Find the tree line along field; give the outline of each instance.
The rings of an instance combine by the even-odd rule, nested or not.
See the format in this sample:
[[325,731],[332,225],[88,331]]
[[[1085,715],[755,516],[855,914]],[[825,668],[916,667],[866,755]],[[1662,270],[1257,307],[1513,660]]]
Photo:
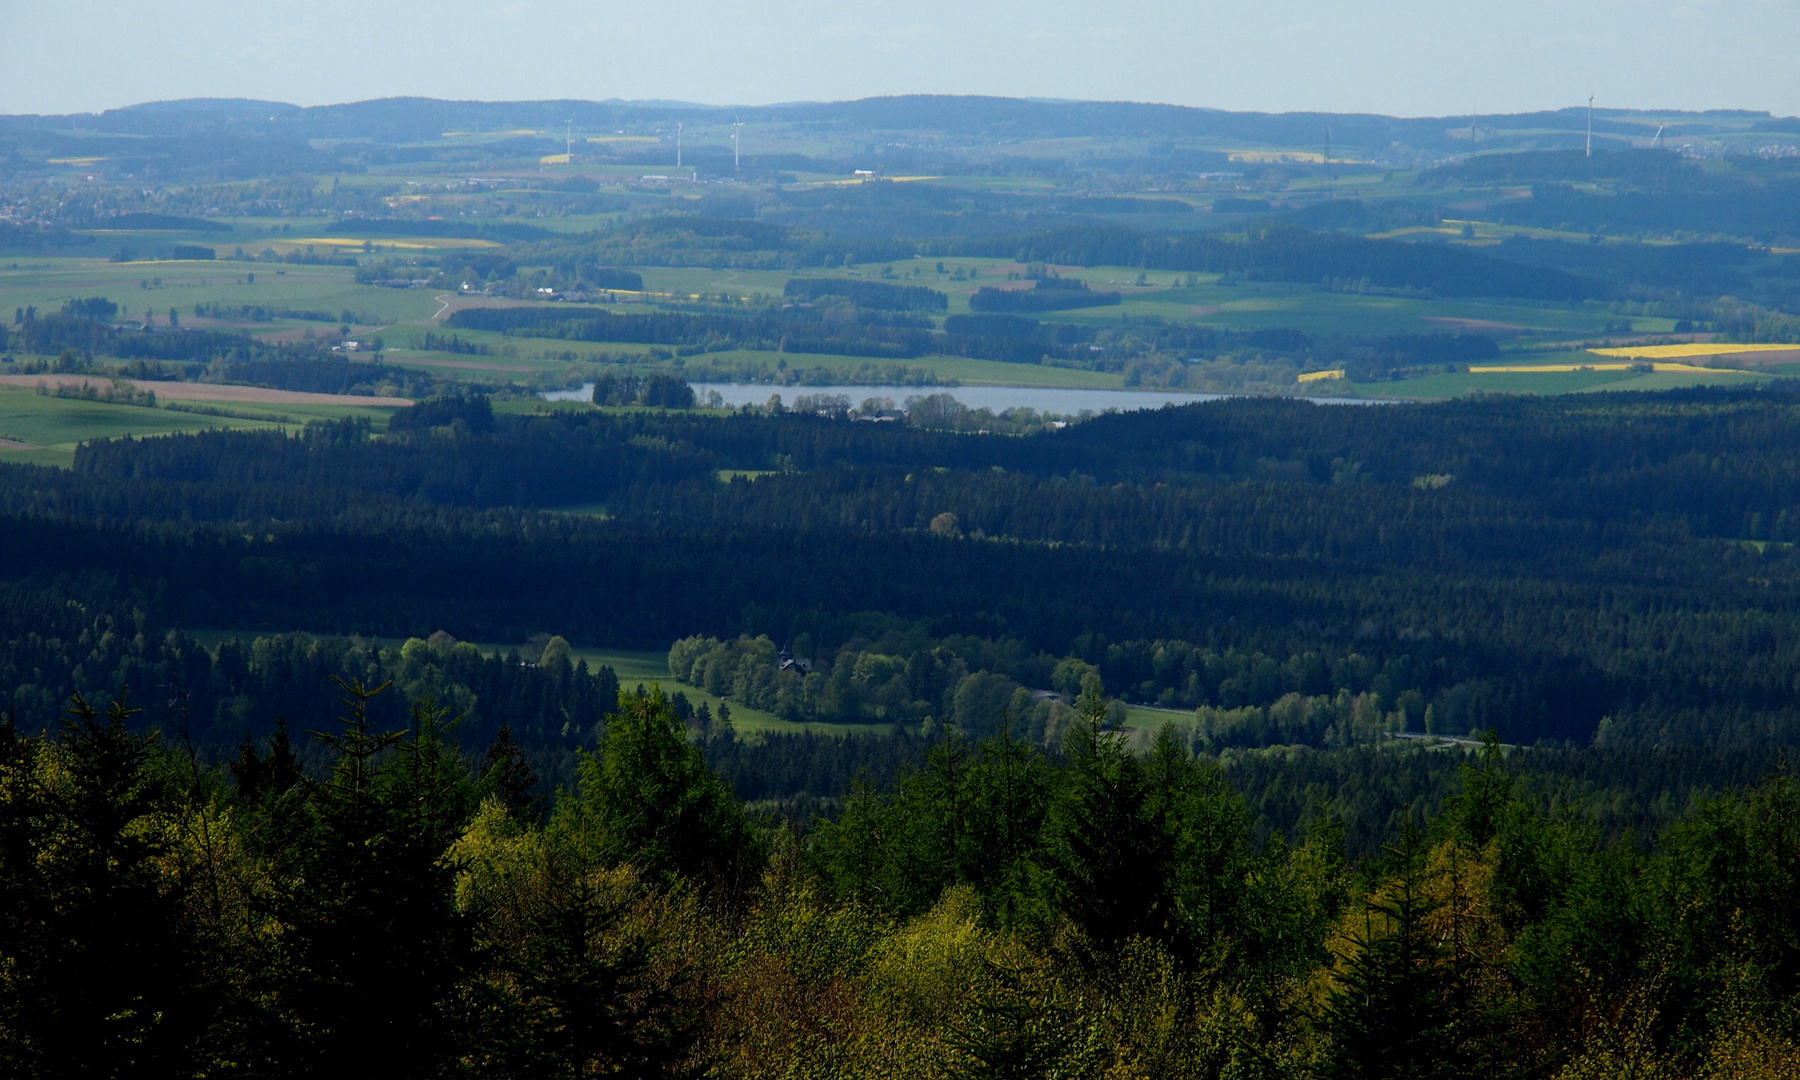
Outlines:
[[1475,393],[1558,394],[1603,391],[1652,391],[1712,386],[1719,387],[1753,384],[1775,377],[1766,374],[1729,371],[1694,373],[1663,373],[1641,374],[1600,371],[1555,371],[1540,373],[1521,371],[1488,375],[1465,373],[1420,376],[1400,383],[1348,384],[1367,396],[1430,400]]
[[81,444],[94,440],[210,430],[273,430],[294,433],[312,421],[359,417],[383,422],[392,409],[359,405],[273,403],[243,402],[188,402],[166,398],[156,407],[39,393],[30,385],[3,385],[0,394],[0,460],[68,467]]
[[[696,687],[675,684],[670,675],[666,650],[639,651],[570,646],[564,641],[556,647],[563,650],[571,663],[585,662],[591,671],[610,670],[622,689],[633,692],[639,687],[681,694],[696,707],[704,703],[716,717],[726,700]],[[889,726],[873,725],[808,723],[785,720],[741,702],[731,703],[729,720],[738,733],[754,739],[767,734],[889,734]],[[266,644],[274,635],[218,630],[195,630],[190,635],[196,643],[216,653],[226,641],[253,654],[267,649]],[[541,655],[545,642],[534,641],[517,644],[471,643],[472,647],[489,658]],[[409,639],[374,637],[366,640],[379,649],[405,650]],[[307,641],[315,640],[313,635],[289,633],[277,636]]]
[[78,445],[91,440],[128,436],[145,436],[226,427],[264,429],[279,426],[265,421],[208,416],[128,405],[43,396],[25,387],[0,387],[0,437],[8,445],[0,445],[0,459],[45,464],[70,465]]
[[[121,316],[141,320],[147,310],[156,325],[166,327],[168,311],[173,307],[187,326],[217,321],[194,316],[195,304],[221,304],[235,308],[261,305],[269,308],[328,312],[337,318],[344,310],[376,316],[383,322],[398,323],[427,317],[438,307],[428,296],[408,291],[356,286],[351,268],[224,261],[115,263],[102,259],[59,258],[0,263],[0,300],[9,319],[17,308],[32,307],[51,312],[69,300],[100,296],[119,304]],[[234,324],[252,333],[326,328],[323,323],[285,319]]]
[[[696,687],[677,684],[670,676],[667,652],[662,650],[636,651],[572,648],[571,655],[578,659],[586,659],[593,668],[610,667],[616,674],[622,687],[634,691],[639,685],[653,691],[659,689],[670,695],[680,693],[695,706],[706,704],[716,717],[725,699]],[[741,702],[730,704],[730,722],[739,732],[753,737],[772,734],[886,735],[892,727],[878,724],[832,724],[786,720]]]

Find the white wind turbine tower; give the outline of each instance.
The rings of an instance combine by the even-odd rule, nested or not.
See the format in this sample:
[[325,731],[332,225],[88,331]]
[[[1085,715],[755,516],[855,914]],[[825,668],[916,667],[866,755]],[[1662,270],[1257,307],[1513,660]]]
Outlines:
[[734,154],[734,172],[738,169],[740,162],[740,148],[741,130],[743,123],[740,119],[734,118],[733,144]]
[[1586,145],[1585,156],[1591,158],[1592,152],[1592,131],[1593,109],[1594,98],[1591,94],[1588,100],[1586,134]]
[[679,169],[682,165],[682,134],[683,126],[681,122],[677,123],[677,155],[676,168]]
[[567,163],[572,165],[573,161],[572,154],[572,118],[566,122],[566,133],[565,138]]

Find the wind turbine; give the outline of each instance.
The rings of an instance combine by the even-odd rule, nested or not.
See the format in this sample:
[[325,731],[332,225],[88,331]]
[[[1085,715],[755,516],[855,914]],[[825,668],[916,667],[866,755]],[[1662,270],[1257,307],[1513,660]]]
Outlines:
[[676,168],[679,169],[682,165],[682,123],[678,122],[677,127],[677,155]]
[[566,122],[566,151],[567,163],[572,165],[573,161],[572,154],[572,118]]
[[1666,125],[1660,125],[1651,143],[1651,148],[1659,148],[1663,146],[1663,136]]
[[734,172],[738,169],[740,162],[740,145],[741,129],[743,125],[742,121],[734,116],[733,146],[734,150]]
[[1592,132],[1593,106],[1594,98],[1591,94],[1588,100],[1587,114],[1586,145],[1585,156],[1591,158],[1592,154]]

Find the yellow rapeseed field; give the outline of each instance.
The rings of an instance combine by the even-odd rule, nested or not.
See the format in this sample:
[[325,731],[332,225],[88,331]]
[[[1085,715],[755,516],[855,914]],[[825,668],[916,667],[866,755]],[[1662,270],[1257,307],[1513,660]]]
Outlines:
[[1780,351],[1800,351],[1800,344],[1687,343],[1683,344],[1634,346],[1614,348],[1601,348],[1588,350],[1596,355],[1652,359],[1724,355],[1743,353]]

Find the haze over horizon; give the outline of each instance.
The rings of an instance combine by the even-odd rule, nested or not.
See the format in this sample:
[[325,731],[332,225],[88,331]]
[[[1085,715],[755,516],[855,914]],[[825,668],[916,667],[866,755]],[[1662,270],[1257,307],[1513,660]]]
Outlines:
[[1413,116],[1524,112],[1581,105],[1591,93],[1602,107],[1695,110],[1729,108],[1800,114],[1800,84],[1788,64],[1800,36],[1800,9],[1768,0],[1531,0],[1504,7],[1447,10],[1420,0],[1351,4],[1300,0],[1254,8],[1138,0],[1101,10],[1060,0],[1025,9],[998,5],[974,9],[937,0],[885,6],[862,2],[832,6],[789,0],[754,6],[709,0],[676,0],[657,9],[603,10],[566,0],[516,0],[498,5],[400,0],[375,10],[340,0],[320,0],[300,19],[289,9],[212,0],[173,0],[152,10],[111,0],[75,0],[62,6],[16,10],[0,47],[0,113],[71,113],[189,97],[253,98],[314,105],[396,96],[491,100],[656,99],[744,105],[918,93],[1145,101],[1236,110],[1358,112]]

